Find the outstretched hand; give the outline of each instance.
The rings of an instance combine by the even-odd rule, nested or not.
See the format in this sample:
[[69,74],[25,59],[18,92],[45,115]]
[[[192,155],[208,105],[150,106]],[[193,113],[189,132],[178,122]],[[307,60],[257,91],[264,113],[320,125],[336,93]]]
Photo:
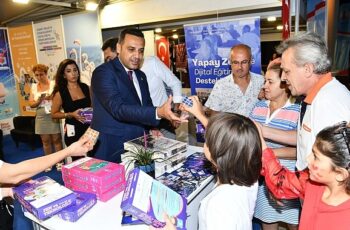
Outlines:
[[158,116],[158,117],[166,119],[170,121],[180,122],[180,118],[173,113],[171,109],[172,97],[173,96],[169,96],[168,100],[160,107],[158,107],[156,111]]
[[72,144],[68,147],[67,147],[69,154],[69,156],[86,156],[87,152],[93,149],[93,144],[89,138],[83,135],[80,139]]
[[192,114],[197,117],[201,115],[204,115],[204,112],[203,107],[197,96],[192,96],[188,98],[191,99],[193,103],[193,105],[191,107],[183,103],[180,105],[180,109],[184,111],[186,111]]

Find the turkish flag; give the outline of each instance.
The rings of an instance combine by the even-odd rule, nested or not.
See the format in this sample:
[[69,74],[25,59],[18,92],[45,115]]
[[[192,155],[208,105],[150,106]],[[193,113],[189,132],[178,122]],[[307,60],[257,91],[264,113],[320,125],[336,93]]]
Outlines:
[[157,39],[156,41],[157,55],[160,60],[167,66],[170,68],[170,64],[169,47],[169,41],[164,37]]
[[290,14],[290,0],[282,0],[282,17],[283,29],[282,36],[283,40],[289,38],[290,34],[290,20],[289,22]]

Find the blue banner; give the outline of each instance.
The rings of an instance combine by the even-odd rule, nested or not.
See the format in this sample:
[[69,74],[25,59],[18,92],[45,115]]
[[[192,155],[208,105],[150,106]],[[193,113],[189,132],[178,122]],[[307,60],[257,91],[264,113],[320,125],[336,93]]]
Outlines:
[[261,56],[260,33],[260,18],[247,18],[243,19],[217,22],[210,22],[201,24],[187,25],[184,26],[189,71],[191,90],[191,95],[196,94],[200,96],[207,97],[217,80],[231,74],[230,59],[229,61],[231,47],[242,43],[251,47],[253,57],[251,71],[260,74],[261,72]]
[[10,50],[9,45],[7,34],[7,29],[0,29],[0,127],[4,132],[4,134],[8,134],[13,125],[12,124],[12,118],[19,113],[19,109],[18,100],[15,81],[14,74],[11,62]]

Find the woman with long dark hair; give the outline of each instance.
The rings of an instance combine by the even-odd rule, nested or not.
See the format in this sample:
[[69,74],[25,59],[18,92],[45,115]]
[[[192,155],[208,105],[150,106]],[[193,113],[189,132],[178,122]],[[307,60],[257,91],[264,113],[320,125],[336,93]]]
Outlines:
[[[91,100],[89,87],[85,84],[80,81],[80,72],[79,68],[77,64],[74,60],[70,59],[64,59],[60,64],[57,71],[55,78],[55,86],[53,92],[53,101],[51,115],[52,113],[52,118],[59,119],[65,119],[65,129],[64,127],[65,135],[64,139],[67,146],[68,146],[79,139],[84,133],[89,126],[89,124],[84,124],[85,118],[79,114],[80,110],[87,107],[91,107]],[[61,109],[63,109],[63,113]]]

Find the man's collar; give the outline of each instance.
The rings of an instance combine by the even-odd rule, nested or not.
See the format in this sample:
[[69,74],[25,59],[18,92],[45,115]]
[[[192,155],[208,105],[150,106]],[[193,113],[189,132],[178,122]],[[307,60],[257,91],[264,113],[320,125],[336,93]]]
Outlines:
[[314,99],[321,88],[333,79],[330,72],[329,73],[322,75],[319,80],[312,88],[304,100],[305,103],[310,104],[311,104]]

